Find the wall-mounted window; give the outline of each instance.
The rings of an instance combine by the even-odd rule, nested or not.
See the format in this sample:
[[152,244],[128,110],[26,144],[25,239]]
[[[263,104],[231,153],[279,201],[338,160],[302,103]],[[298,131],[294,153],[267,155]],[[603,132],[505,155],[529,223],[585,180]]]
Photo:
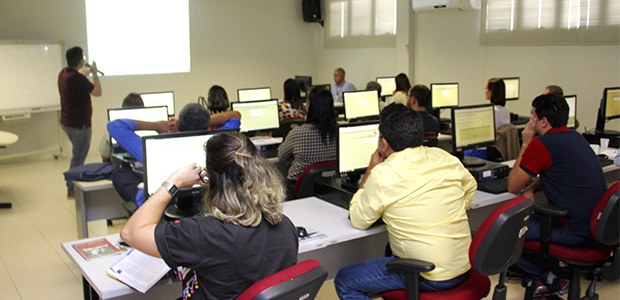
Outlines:
[[483,42],[487,44],[594,44],[603,43],[618,44],[620,40],[620,1],[616,0],[485,0],[483,4],[482,20],[483,24]]
[[389,47],[395,45],[396,25],[396,0],[325,0],[326,6],[326,16],[325,43],[326,47]]

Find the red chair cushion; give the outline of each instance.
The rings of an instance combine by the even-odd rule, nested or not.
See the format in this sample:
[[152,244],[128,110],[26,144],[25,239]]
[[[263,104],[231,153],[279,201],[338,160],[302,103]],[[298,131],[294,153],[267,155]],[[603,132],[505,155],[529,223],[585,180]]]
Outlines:
[[[490,278],[483,276],[472,270],[466,280],[455,288],[449,290],[436,292],[429,292],[421,291],[419,295],[421,300],[426,300],[439,299],[443,300],[448,299],[458,299],[463,300],[474,299],[478,300],[487,296],[490,290]],[[407,290],[393,290],[382,293],[382,297],[387,300],[396,300],[407,299]]]
[[[610,246],[608,246],[597,248],[577,248],[554,244],[549,244],[549,255],[557,259],[581,263],[592,263],[594,264],[606,259],[610,256],[614,248]],[[541,252],[541,241],[526,241],[523,247],[525,251],[537,252]]]
[[263,291],[269,288],[292,279],[312,270],[320,266],[320,262],[316,260],[310,259],[298,263],[290,267],[273,274],[256,282],[242,293],[238,296],[237,300],[248,300],[252,299]]

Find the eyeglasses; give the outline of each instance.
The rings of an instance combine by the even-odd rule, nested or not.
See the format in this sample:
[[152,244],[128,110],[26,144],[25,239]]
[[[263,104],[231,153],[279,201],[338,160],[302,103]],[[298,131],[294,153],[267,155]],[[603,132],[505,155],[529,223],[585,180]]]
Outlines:
[[209,183],[209,179],[207,170],[205,168],[201,168],[201,169],[198,174],[200,179],[203,183],[207,184]]

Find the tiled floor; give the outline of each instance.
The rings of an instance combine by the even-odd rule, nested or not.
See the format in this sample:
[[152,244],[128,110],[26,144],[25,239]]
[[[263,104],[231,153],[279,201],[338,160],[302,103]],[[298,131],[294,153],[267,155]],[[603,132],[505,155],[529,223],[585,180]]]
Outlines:
[[[68,165],[67,157],[56,160],[49,158],[42,158],[18,163],[0,162],[0,202],[10,201],[14,204],[12,209],[0,210],[0,300],[81,299],[82,295],[80,272],[72,264],[61,249],[60,243],[77,239],[74,200],[66,200],[66,189],[61,175]],[[620,283],[602,282],[598,288],[600,299],[620,299]],[[89,236],[97,236],[119,231],[122,224],[109,227],[104,220],[89,223]],[[333,280],[325,283],[318,297],[319,300],[337,299],[333,286]],[[523,290],[518,283],[510,283],[508,289],[508,299],[522,299]],[[98,157],[90,157],[89,161],[95,162]]]

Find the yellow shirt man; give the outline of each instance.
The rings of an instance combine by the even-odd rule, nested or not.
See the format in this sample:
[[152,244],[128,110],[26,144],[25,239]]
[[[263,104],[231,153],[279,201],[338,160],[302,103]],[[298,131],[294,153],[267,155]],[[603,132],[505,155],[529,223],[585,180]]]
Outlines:
[[441,149],[420,146],[395,152],[373,168],[363,187],[358,190],[351,200],[349,212],[352,225],[357,228],[366,229],[381,217],[387,226],[390,245],[395,256],[425,260],[434,263],[436,267],[433,271],[420,274],[426,279],[436,281],[448,280],[464,273],[470,269],[468,252],[471,241],[470,229],[466,213],[471,203],[477,187],[475,179],[463,166],[458,159]]

